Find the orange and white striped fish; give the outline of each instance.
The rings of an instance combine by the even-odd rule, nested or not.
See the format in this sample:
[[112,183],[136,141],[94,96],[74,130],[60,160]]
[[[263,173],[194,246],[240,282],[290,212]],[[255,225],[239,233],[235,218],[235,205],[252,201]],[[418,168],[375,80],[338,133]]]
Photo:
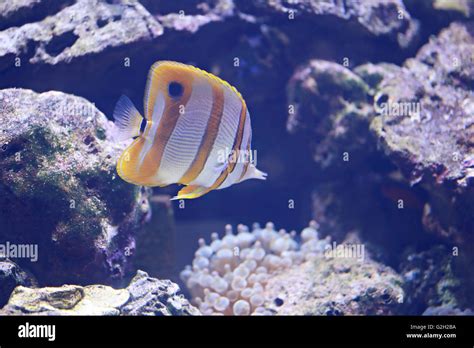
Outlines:
[[237,90],[226,82],[207,72],[192,66],[170,61],[158,61],[150,67],[144,98],[144,119],[127,96],[122,96],[117,103],[114,113],[114,117],[117,128],[117,138],[121,140],[136,138],[122,153],[117,164],[117,172],[122,179],[135,185],[154,186],[165,186],[176,183],[185,185],[173,199],[190,199],[199,197],[213,190],[225,188],[248,179],[266,179],[266,174],[256,168],[252,159],[251,140],[252,134],[250,118],[245,101]]

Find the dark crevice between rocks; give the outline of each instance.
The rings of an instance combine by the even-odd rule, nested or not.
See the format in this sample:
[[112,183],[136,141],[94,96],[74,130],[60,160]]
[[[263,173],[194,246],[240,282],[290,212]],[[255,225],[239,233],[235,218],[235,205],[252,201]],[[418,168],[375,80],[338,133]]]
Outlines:
[[105,19],[101,18],[97,19],[96,24],[98,28],[100,28],[104,27],[110,23],[113,22],[119,21],[123,18],[122,17],[119,13],[118,15],[114,15],[111,19]]
[[[425,42],[417,39],[416,34],[407,47],[403,48],[396,42],[400,33],[408,35],[409,21],[404,21],[400,29],[391,33],[375,35],[360,23],[356,18],[351,16],[347,19],[341,18],[335,15],[315,15],[303,12],[295,12],[295,19],[290,20],[287,13],[277,13],[269,18],[265,10],[246,1],[236,1],[238,9],[244,13],[251,13],[259,19],[258,23],[281,29],[287,34],[296,33],[289,41],[297,44],[302,48],[313,45],[318,40],[325,44],[338,46],[340,51],[347,47],[346,53],[337,59],[331,58],[324,58],[318,55],[320,50],[310,58],[320,58],[342,62],[342,57],[349,57],[351,61],[351,67],[367,62],[389,62],[400,65],[406,59],[414,55]],[[333,42],[326,40],[330,35],[340,39]],[[364,57],[365,60],[358,61],[358,57]],[[397,11],[392,11],[393,15],[397,15]],[[309,35],[300,35],[301,31]],[[383,6],[383,10],[388,10]]]
[[[174,13],[180,13],[181,10],[183,10],[185,15],[195,15],[202,14],[202,11],[199,10],[197,6],[204,1],[200,0],[187,0],[184,5],[183,2],[178,1],[160,0],[141,0],[139,1],[150,13],[155,14],[164,15]],[[211,8],[212,5],[218,1],[212,0],[207,2]]]
[[[466,21],[470,20],[461,13],[457,11],[441,10],[434,10],[433,5],[434,1],[404,0],[404,3],[408,11],[412,17],[420,21],[418,37],[419,44],[415,51],[420,47],[428,42],[431,36],[437,36],[441,30],[448,27],[453,21]],[[474,7],[471,3],[472,10],[474,11]]]
[[[7,54],[1,57],[0,58],[0,72],[6,71],[10,70],[17,74],[21,74],[21,70],[17,69],[24,69],[24,67],[29,65],[29,61],[35,54],[38,46],[38,42],[34,40],[29,40],[24,48],[22,53],[19,57],[14,54]],[[17,66],[17,59],[19,59],[19,66]]]
[[50,55],[54,57],[58,56],[61,53],[67,48],[73,46],[79,37],[79,36],[75,34],[73,30],[71,30],[54,37],[52,39],[45,47],[46,52]]
[[101,28],[106,26],[109,22],[108,20],[99,18],[96,22],[98,28]]
[[29,23],[38,22],[44,19],[49,16],[54,14],[60,11],[64,8],[73,4],[77,1],[75,0],[63,0],[59,1],[55,0],[43,0],[33,4],[31,7],[20,7],[17,11],[10,14],[4,17],[0,13],[0,31],[10,27],[19,27]]

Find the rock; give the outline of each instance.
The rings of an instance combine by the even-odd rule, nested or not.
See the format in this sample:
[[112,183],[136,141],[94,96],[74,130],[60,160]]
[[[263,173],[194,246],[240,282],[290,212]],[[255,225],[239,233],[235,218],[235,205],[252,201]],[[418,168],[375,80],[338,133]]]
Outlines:
[[0,67],[4,67],[0,71],[14,64],[12,57],[18,57],[27,61],[32,64],[57,64],[61,62],[70,62],[83,56],[92,55],[114,47],[126,45],[143,40],[150,40],[161,35],[163,31],[162,26],[136,1],[129,1],[123,0],[112,3],[96,0],[80,0],[69,6],[65,7],[55,14],[37,22],[27,23],[19,27],[13,27],[0,33]]
[[442,16],[450,18],[450,19],[471,18],[474,13],[474,3],[469,0],[429,0],[420,2],[415,0],[406,0],[405,3],[410,10],[413,9],[416,17],[425,16],[431,19]]
[[359,129],[366,129],[370,123],[372,115],[372,109],[366,103],[369,87],[362,79],[350,70],[336,63],[320,60],[312,60],[294,73],[288,85],[289,103],[295,110],[289,112],[287,127],[290,132],[294,134],[299,132],[308,137],[318,139],[318,145],[312,147],[312,153],[315,161],[319,163],[323,168],[340,163],[344,152],[364,148],[367,154],[375,149],[364,133]]
[[472,84],[474,80],[474,62],[471,55],[474,50],[473,24],[453,23],[421,49],[415,58],[407,60],[403,67],[392,72],[385,72],[382,79],[376,87],[377,91],[374,98],[375,108],[380,117],[373,118],[371,130],[382,146],[387,156],[399,167],[406,178],[412,184],[419,184],[429,192],[429,202],[425,207],[423,220],[425,228],[459,243],[472,243],[472,229],[468,226],[474,226],[474,217],[470,212],[474,206],[474,95],[472,91]]
[[[200,28],[214,22],[221,22],[235,15],[235,6],[233,0],[217,0],[214,5],[210,4],[202,3],[197,4],[190,2],[179,4],[179,7],[175,5],[175,11],[164,15],[162,14],[157,16],[160,23],[166,28],[178,31],[184,31],[192,33],[196,33]],[[156,5],[156,1],[144,1],[147,8],[155,9],[161,13],[166,7],[165,3]],[[199,13],[194,13],[193,9],[199,9]]]
[[[411,181],[416,182],[423,180],[441,184],[445,182],[451,182],[460,188],[468,186],[471,175],[470,170],[472,139],[474,135],[473,120],[474,101],[470,85],[474,78],[474,64],[471,56],[474,49],[474,38],[471,33],[473,26],[455,23],[421,49],[415,58],[407,60],[403,68],[385,74],[379,85],[375,100],[375,104],[391,103],[393,107],[401,105],[397,115],[394,108],[392,113],[382,114],[383,110],[378,110],[382,116],[375,119],[372,126],[374,133],[382,143],[387,154],[395,159]],[[409,103],[413,103],[420,109],[408,110]],[[403,114],[402,104],[405,103],[408,114]],[[418,137],[408,137],[416,130]],[[430,141],[430,147],[425,145],[423,141]],[[436,141],[430,140],[436,135]],[[457,153],[458,159],[454,157]]]
[[198,309],[192,306],[182,295],[178,295],[179,287],[178,285],[168,280],[159,280],[154,278],[150,278],[146,272],[138,271],[136,276],[132,280],[127,289],[130,294],[130,300],[121,310],[122,315],[200,315]]
[[[474,131],[472,81],[474,75],[472,23],[453,23],[420,49],[415,58],[408,59],[402,67],[386,63],[361,65],[352,70],[319,60],[312,61],[298,70],[293,76],[289,89],[289,103],[295,105],[296,115],[290,115],[288,121],[289,129],[310,139],[312,153],[320,168],[325,169],[317,178],[313,197],[316,219],[321,223],[322,229],[343,235],[352,229],[357,229],[365,239],[380,244],[393,253],[386,261],[395,266],[403,248],[413,242],[427,241],[433,237],[423,233],[423,229],[461,245],[472,245],[473,209],[473,144]],[[465,252],[460,256],[467,259],[466,264],[472,264],[472,258]],[[353,200],[357,198],[360,203],[354,210]],[[366,95],[353,94],[353,91],[366,91]],[[372,217],[368,225],[365,218],[369,213]],[[346,89],[351,82],[355,89]],[[321,94],[317,85],[322,83]],[[342,157],[346,151],[347,161]]]
[[255,2],[255,7],[278,13],[298,19],[303,18],[313,19],[324,16],[333,16],[349,22],[355,22],[371,34],[376,35],[387,36],[397,41],[402,46],[408,46],[413,39],[418,29],[418,25],[417,21],[411,18],[402,1],[398,0],[357,1],[342,2],[334,0],[326,1],[322,2],[317,0],[298,0],[289,2],[280,0],[260,0]]
[[459,315],[470,316],[474,315],[474,311],[470,309],[461,310],[457,308],[453,308],[452,306],[446,305],[447,306],[431,307],[427,308],[423,313],[423,315],[429,316],[442,315],[440,316],[454,315],[458,316]]
[[186,31],[194,33],[202,27],[210,23],[231,20],[237,17],[242,20],[250,23],[267,22],[269,15],[277,16],[272,25],[279,25],[285,23],[280,19],[301,19],[315,21],[325,16],[351,26],[360,31],[365,31],[375,36],[386,36],[397,41],[403,46],[409,44],[416,34],[418,27],[417,21],[413,19],[401,0],[380,0],[368,2],[351,1],[344,3],[334,0],[322,2],[315,0],[296,0],[289,2],[278,0],[258,0],[253,2],[234,0],[218,0],[207,3],[202,3],[198,1],[189,1],[185,3],[170,4],[164,1],[158,1],[142,0],[143,5],[153,13],[157,13],[157,18],[164,27],[179,31]]
[[76,285],[64,285],[60,287],[48,287],[35,289],[22,286],[17,287],[13,292],[8,304],[0,311],[1,315],[173,315],[199,315],[198,311],[183,298],[177,294],[179,287],[170,281],[163,281],[149,277],[145,272],[138,271],[136,276],[131,282],[127,289],[116,289],[103,285],[91,285],[83,287]]
[[115,161],[124,145],[116,145],[110,138],[111,122],[90,103],[81,98],[59,92],[50,92],[39,94],[29,90],[8,89],[0,91],[0,121],[2,125],[0,160],[0,227],[0,240],[18,244],[32,244],[38,246],[38,255],[36,263],[26,259],[15,259],[19,265],[31,270],[41,285],[52,285],[68,283],[108,282],[124,274],[134,249],[134,233],[145,217],[149,210],[146,195],[139,187],[125,183],[115,173]]
[[404,259],[400,266],[402,275],[404,280],[404,290],[407,295],[404,305],[404,313],[412,315],[419,315],[427,311],[427,308],[452,308],[453,310],[466,307],[473,303],[472,293],[469,289],[469,283],[459,276],[459,260],[449,252],[445,246],[436,246],[428,250],[418,253],[408,253]]
[[20,285],[27,286],[36,286],[36,280],[28,273],[19,268],[18,264],[8,260],[4,261],[0,261],[0,308],[4,306],[7,302],[14,288]]
[[[152,41],[163,34],[163,26],[136,0],[121,0],[117,1],[95,0],[64,1],[38,0],[38,4],[31,8],[31,11],[25,10],[21,21],[13,20],[5,23],[6,28],[0,28],[0,71],[3,77],[0,83],[0,88],[19,87],[39,91],[57,90],[82,96],[95,103],[104,111],[103,100],[107,100],[105,111],[112,114],[114,104],[127,88],[143,91],[145,82],[138,79],[140,67],[145,72],[158,57],[156,44]],[[118,94],[110,86],[121,86],[122,91]]]
[[[379,36],[387,40],[387,59],[402,54],[398,42],[403,46],[411,44],[416,37],[417,25],[400,0],[379,0],[367,3],[331,1],[298,0],[292,2],[296,20],[289,27],[285,19],[290,8],[281,1],[260,1],[255,3],[229,0],[221,0],[204,3],[200,1],[181,2],[121,0],[117,1],[95,0],[64,1],[38,0],[7,1],[3,8],[5,20],[0,28],[0,70],[3,76],[0,88],[19,87],[41,91],[58,90],[82,96],[97,103],[101,110],[111,114],[116,100],[125,92],[134,100],[142,100],[144,84],[149,66],[159,59],[172,59],[191,63],[235,79],[252,78],[267,82],[260,87],[263,92],[276,84],[282,88],[292,68],[308,57],[319,56],[322,50],[335,59],[346,56],[351,51],[351,62],[366,61],[367,52],[374,52]],[[339,30],[346,43],[326,41],[326,32]],[[315,40],[303,42],[299,32],[308,30]],[[279,68],[289,70],[279,77],[272,73]],[[241,69],[235,69],[232,61],[239,57]],[[294,55],[295,50],[301,51],[302,44],[305,50],[298,55]],[[268,20],[272,15],[277,20]]]
[[[381,79],[377,74],[379,70],[390,71],[399,68],[392,64],[372,65],[366,69],[373,72],[369,79],[356,68],[356,72],[336,63],[322,60],[311,60],[294,73],[288,85],[288,104],[294,107],[294,112],[289,112],[287,126],[290,133],[303,137],[310,145],[309,150],[317,167],[314,174],[312,195],[313,207],[313,215],[320,225],[322,234],[329,234],[338,241],[343,240],[348,232],[357,232],[372,251],[376,258],[395,266],[404,246],[421,233],[421,221],[420,217],[423,207],[423,192],[412,190],[395,167],[378,149],[374,137],[370,134],[369,127],[376,114],[370,101],[374,94],[373,85]],[[412,203],[406,205],[406,209],[400,210],[397,206],[397,195],[401,195]]]
[[268,307],[279,315],[386,315],[399,313],[404,299],[404,293],[401,286],[402,280],[392,269],[367,258],[362,261],[355,258],[327,258],[323,257],[300,265],[271,278],[268,282],[266,288],[266,296],[275,299]]
[[71,4],[75,1],[71,0],[58,1],[50,0],[17,0],[13,1],[3,1],[0,5],[0,30],[10,27],[17,27],[29,22],[32,22],[43,19],[50,14],[53,14],[58,11],[63,7]]
[[92,285],[84,287],[73,285],[64,285],[58,288],[48,287],[35,289],[19,286],[14,290],[8,303],[2,310],[3,314],[16,315],[119,315],[119,307],[128,301],[129,295],[127,291],[123,289],[117,290],[107,286],[99,285]]

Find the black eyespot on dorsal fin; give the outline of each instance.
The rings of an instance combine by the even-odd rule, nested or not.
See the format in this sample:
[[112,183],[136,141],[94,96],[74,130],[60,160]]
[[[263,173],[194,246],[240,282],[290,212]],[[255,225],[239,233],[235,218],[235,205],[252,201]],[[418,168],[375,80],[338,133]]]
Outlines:
[[173,81],[169,83],[168,88],[168,92],[170,97],[174,98],[178,98],[182,96],[184,91],[184,88],[182,84],[178,82],[174,81]]

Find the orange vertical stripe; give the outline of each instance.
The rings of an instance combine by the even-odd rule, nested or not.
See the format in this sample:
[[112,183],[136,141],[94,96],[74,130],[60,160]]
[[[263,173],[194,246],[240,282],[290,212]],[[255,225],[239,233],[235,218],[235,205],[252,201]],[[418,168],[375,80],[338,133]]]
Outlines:
[[224,91],[222,85],[213,81],[212,82],[213,100],[211,114],[207,123],[205,132],[201,140],[198,152],[192,163],[183,176],[179,179],[178,183],[184,184],[188,184],[197,178],[204,168],[209,155],[213,147],[215,141],[217,137],[224,110]]
[[[188,71],[181,67],[172,66],[164,68],[160,72],[160,82],[158,89],[165,97],[165,107],[151,148],[146,155],[140,168],[141,174],[152,182],[156,174],[159,169],[164,151],[170,137],[174,130],[180,115],[180,108],[183,107],[185,108],[191,96],[194,77]],[[179,82],[184,86],[183,96],[176,100],[168,96],[168,84],[173,81]]]
[[[239,121],[239,124],[235,140],[233,146],[233,153],[238,155],[238,151],[240,148],[242,143],[245,123],[247,110],[245,102],[241,98],[242,104],[242,108]],[[226,171],[225,169],[211,187],[207,191],[206,193],[219,187],[223,183],[230,173],[232,173],[236,166],[236,162],[234,161],[229,164]]]

